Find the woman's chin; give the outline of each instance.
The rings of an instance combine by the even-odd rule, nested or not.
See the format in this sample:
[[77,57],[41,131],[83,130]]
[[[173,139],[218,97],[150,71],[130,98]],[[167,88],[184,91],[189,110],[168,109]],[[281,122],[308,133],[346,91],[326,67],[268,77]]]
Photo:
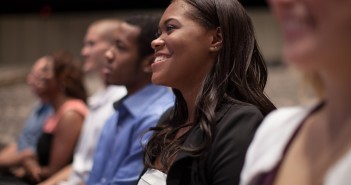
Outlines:
[[283,53],[284,61],[285,62],[289,65],[301,70],[307,70],[313,66],[316,60],[317,55],[316,57],[313,53],[314,53],[312,47],[311,49],[311,45],[304,44],[300,45],[286,46],[285,45]]

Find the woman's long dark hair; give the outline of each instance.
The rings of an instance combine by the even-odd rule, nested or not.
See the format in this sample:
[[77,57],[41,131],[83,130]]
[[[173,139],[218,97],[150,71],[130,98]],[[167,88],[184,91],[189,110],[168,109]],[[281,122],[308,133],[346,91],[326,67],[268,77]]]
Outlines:
[[156,157],[159,157],[165,172],[169,169],[170,164],[179,151],[187,152],[191,155],[196,156],[201,156],[211,144],[215,136],[215,113],[223,101],[242,102],[257,106],[264,116],[276,108],[263,92],[267,81],[267,69],[255,38],[253,26],[250,18],[240,3],[236,0],[181,0],[192,6],[187,16],[206,28],[211,29],[220,28],[223,39],[223,44],[218,54],[217,60],[209,73],[204,80],[202,90],[198,95],[195,107],[194,123],[198,124],[203,134],[204,141],[198,146],[186,147],[182,146],[186,135],[174,140],[176,134],[179,129],[190,125],[185,124],[188,117],[187,105],[180,91],[176,89],[173,89],[176,99],[175,105],[173,111],[166,117],[161,122],[158,126],[152,129],[155,132],[146,148],[145,159],[145,163],[147,167],[155,168],[154,165]]

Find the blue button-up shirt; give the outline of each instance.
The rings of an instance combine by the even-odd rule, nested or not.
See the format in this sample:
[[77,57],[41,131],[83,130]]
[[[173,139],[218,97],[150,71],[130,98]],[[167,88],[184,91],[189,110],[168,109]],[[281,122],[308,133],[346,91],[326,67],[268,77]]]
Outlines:
[[151,134],[150,132],[146,132],[150,127],[154,127],[163,113],[170,107],[174,105],[174,97],[171,91],[165,87],[153,85],[148,85],[141,90],[121,100],[114,105],[116,112],[106,123],[102,131],[96,150],[93,163],[93,167],[88,179],[87,185],[132,185],[136,184],[138,178],[144,167],[143,162],[143,149]]
[[51,106],[47,104],[45,104],[39,103],[34,109],[26,121],[24,125],[23,131],[21,133],[17,141],[17,147],[18,151],[20,151],[24,149],[30,149],[34,152],[36,151],[37,143],[39,137],[42,133],[44,123],[49,116],[53,114],[53,110]]

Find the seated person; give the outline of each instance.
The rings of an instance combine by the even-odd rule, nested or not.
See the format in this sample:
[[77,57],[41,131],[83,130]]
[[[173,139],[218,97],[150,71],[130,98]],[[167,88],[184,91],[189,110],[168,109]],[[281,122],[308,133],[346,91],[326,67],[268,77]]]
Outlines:
[[5,146],[0,152],[0,170],[6,170],[12,167],[19,165],[26,155],[30,155],[31,153],[35,153],[37,141],[42,132],[42,129],[44,122],[53,112],[51,106],[46,102],[42,93],[44,86],[44,79],[43,81],[44,73],[44,69],[46,65],[45,57],[38,59],[33,65],[31,70],[27,77],[27,83],[30,87],[33,93],[38,97],[40,101],[36,104],[25,123],[22,131],[16,143],[11,143]]
[[42,93],[46,101],[51,104],[54,110],[54,115],[50,116],[43,127],[43,133],[40,137],[37,146],[37,153],[26,157],[22,162],[22,166],[25,171],[25,175],[23,178],[28,182],[33,183],[37,183],[49,177],[67,165],[71,163],[74,149],[79,136],[84,119],[88,111],[86,104],[86,92],[83,83],[83,73],[69,52],[59,51],[45,57],[43,58],[46,62],[45,68],[44,85]]
[[[82,130],[75,151],[72,165],[66,167],[41,184],[50,185],[59,183],[61,185],[77,185],[85,182],[93,164],[93,156],[101,130],[106,121],[114,112],[112,104],[123,96],[124,96],[126,92],[125,87],[112,85],[106,82],[105,76],[103,73],[103,68],[105,64],[105,53],[113,44],[113,35],[120,23],[120,21],[112,19],[104,19],[93,22],[88,29],[84,39],[84,45],[81,53],[84,59],[83,71],[88,75],[94,75],[99,81],[104,82],[102,88],[91,96],[88,101],[89,107],[89,113],[84,122]],[[88,82],[91,82],[90,78]]]
[[137,16],[129,18],[120,24],[114,34],[115,43],[106,53],[107,64],[104,70],[108,83],[118,85],[125,85],[127,90],[127,95],[119,101],[114,104],[115,113],[105,124],[102,130],[97,146],[93,162],[93,167],[88,178],[87,184],[92,185],[118,184],[119,185],[134,185],[143,169],[143,144],[147,143],[149,136],[144,134],[150,127],[154,127],[157,123],[160,117],[168,108],[174,104],[174,98],[170,90],[166,87],[151,84],[151,64],[154,60],[153,51],[150,44],[157,30],[159,18],[152,16]]

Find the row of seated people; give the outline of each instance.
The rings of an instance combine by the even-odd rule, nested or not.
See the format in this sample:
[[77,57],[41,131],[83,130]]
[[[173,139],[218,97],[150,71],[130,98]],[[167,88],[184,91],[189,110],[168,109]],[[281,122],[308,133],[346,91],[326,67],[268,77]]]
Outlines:
[[[258,47],[251,20],[246,11],[237,0],[173,0],[160,18],[155,15],[143,15],[130,17],[123,21],[105,20],[92,23],[87,32],[82,53],[85,59],[84,71],[95,71],[104,83],[104,88],[89,100],[89,109],[85,104],[86,95],[82,83],[82,74],[68,55],[60,53],[53,53],[38,60],[28,78],[29,83],[42,102],[50,104],[52,111],[41,108],[34,114],[41,115],[38,119],[47,121],[39,127],[41,132],[33,141],[36,149],[28,149],[20,143],[10,145],[0,154],[0,167],[7,169],[2,179],[30,184],[147,185],[237,185],[299,184],[308,185],[326,184],[347,185],[351,180],[348,174],[351,165],[349,140],[351,136],[349,113],[349,90],[350,48],[349,33],[351,29],[350,0],[334,2],[329,0],[318,1],[312,0],[270,0],[274,13],[282,24],[285,37],[285,57],[309,75],[320,100],[319,104],[304,108],[282,109],[275,111],[275,107],[264,93],[267,77],[267,68]],[[330,13],[323,17],[325,13],[311,6],[317,6]],[[117,91],[109,93],[112,85],[120,85],[126,88],[113,86]]]

